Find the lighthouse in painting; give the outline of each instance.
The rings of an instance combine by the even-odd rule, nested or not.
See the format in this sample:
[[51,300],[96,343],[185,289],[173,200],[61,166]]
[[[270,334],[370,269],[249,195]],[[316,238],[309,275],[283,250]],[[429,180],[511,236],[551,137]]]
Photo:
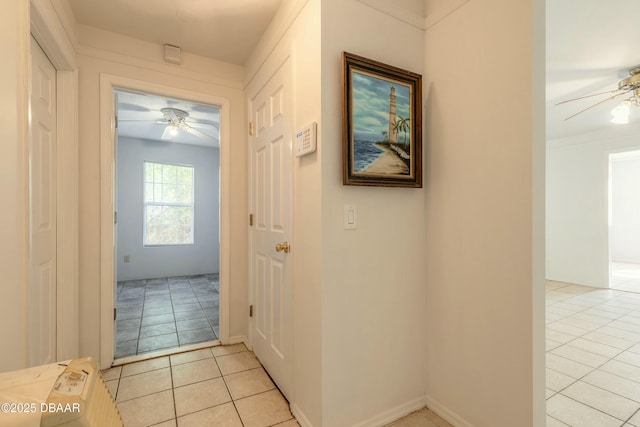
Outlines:
[[397,142],[397,134],[394,125],[396,121],[396,100],[395,87],[390,87],[390,96],[389,119],[389,127],[388,134],[390,142]]

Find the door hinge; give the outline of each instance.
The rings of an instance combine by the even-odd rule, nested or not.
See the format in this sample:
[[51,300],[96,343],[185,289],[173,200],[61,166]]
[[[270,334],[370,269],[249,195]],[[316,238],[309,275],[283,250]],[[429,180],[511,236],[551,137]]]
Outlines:
[[113,311],[114,317],[113,321],[114,320],[115,321],[117,317],[117,310],[115,307]]
[[253,317],[253,305],[250,305],[249,310],[249,317]]
[[117,211],[114,211],[114,224],[117,224],[118,219],[117,215]]
[[252,226],[253,226],[253,214],[250,214],[249,217],[249,225]]
[[255,129],[254,122],[250,122],[249,125],[249,135],[253,136],[255,133]]

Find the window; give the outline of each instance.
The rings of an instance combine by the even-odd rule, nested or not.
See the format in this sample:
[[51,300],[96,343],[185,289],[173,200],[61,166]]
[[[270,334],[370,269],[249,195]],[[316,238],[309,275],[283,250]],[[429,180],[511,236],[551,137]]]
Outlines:
[[144,246],[161,245],[186,245],[194,243],[194,168],[190,166],[182,166],[149,162],[144,162]]

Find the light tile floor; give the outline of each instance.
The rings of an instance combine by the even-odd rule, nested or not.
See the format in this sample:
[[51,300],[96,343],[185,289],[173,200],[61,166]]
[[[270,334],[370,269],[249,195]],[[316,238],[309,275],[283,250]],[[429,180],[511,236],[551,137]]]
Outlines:
[[452,425],[427,408],[424,408],[401,419],[391,424],[387,427],[453,427]]
[[186,276],[141,280],[118,281],[116,303],[117,309],[115,358],[121,358],[161,350],[217,340],[219,328],[219,285],[218,274]]
[[546,350],[547,426],[596,427],[621,426],[640,427],[640,294],[610,289],[601,289],[558,282],[548,281],[546,287]]
[[631,263],[612,262],[610,267],[611,269],[611,280],[610,287],[614,289],[630,291],[631,292],[640,293],[640,265]]
[[298,425],[289,410],[288,404],[255,357],[243,344],[219,346],[157,358],[116,367],[103,371],[103,377],[116,402],[126,427],[149,426],[187,426],[264,427],[268,426],[293,427]]
[[[132,363],[102,371],[105,381],[118,406],[126,427],[156,426],[161,427],[204,427],[208,426],[225,427],[300,427],[290,412],[288,403],[266,373],[257,358],[242,344],[227,346],[218,346]],[[391,424],[394,427],[453,427],[434,413],[425,408]]]
[[[620,426],[640,427],[640,294],[627,291],[594,288],[549,281],[546,286],[546,338],[547,426],[594,427]],[[285,427],[298,425],[289,412],[288,404],[266,374],[253,354],[241,345],[215,347],[138,362],[104,371],[105,380],[116,400],[127,426],[188,426],[193,425],[264,426],[279,425]],[[447,423],[425,408],[392,424],[396,427],[450,427]],[[632,265],[618,265],[618,282],[611,285],[631,289],[640,284],[640,269]]]

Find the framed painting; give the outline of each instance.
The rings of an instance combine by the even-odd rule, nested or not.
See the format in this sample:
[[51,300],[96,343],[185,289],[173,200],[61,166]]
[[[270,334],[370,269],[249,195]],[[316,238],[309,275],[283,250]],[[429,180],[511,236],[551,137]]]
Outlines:
[[351,185],[406,187],[422,188],[422,75],[348,53],[343,51],[343,184]]

